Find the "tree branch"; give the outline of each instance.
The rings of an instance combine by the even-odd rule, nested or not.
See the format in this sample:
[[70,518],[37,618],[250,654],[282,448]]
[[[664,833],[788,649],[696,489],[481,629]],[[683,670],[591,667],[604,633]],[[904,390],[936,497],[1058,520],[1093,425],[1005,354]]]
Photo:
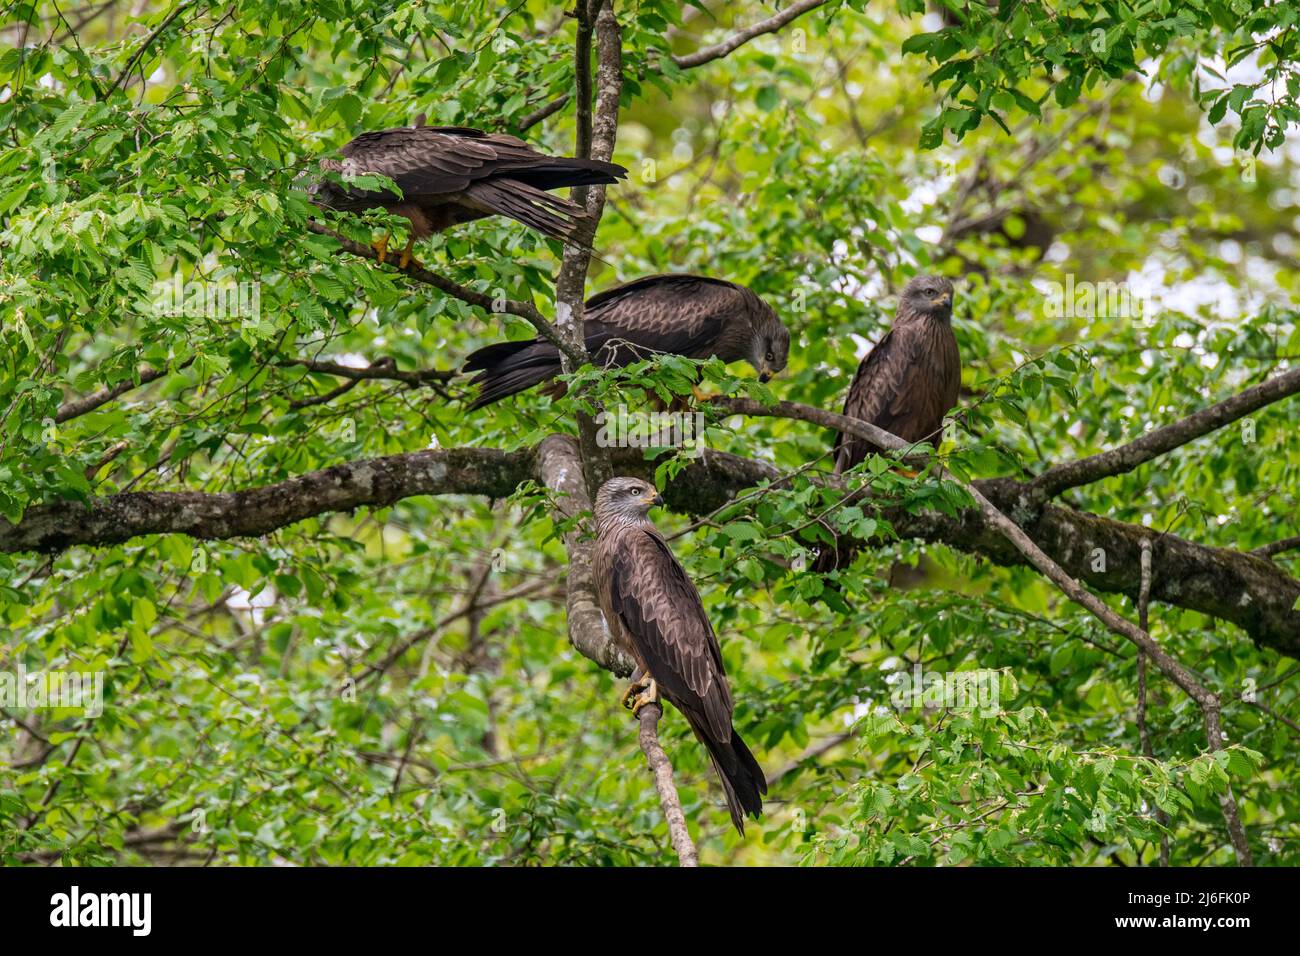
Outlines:
[[1279,540],[1255,549],[1250,553],[1264,557],[1270,558],[1275,555],[1300,547],[1300,535],[1297,535]]
[[[518,300],[497,300],[430,271],[413,262],[401,269],[396,262],[389,261],[385,264],[419,281],[432,286],[449,295],[492,314],[508,313],[523,318],[535,327],[538,333],[571,359],[582,359],[581,355],[572,354],[571,346],[559,336],[555,328],[532,303]],[[349,239],[320,222],[309,220],[306,225],[309,231],[335,239],[346,252],[378,262],[379,256],[374,247]]]
[[112,95],[124,82],[134,69],[136,64],[156,40],[177,17],[191,5],[192,0],[183,0],[176,7],[171,10],[138,47],[107,92],[105,98]]
[[[1069,599],[1087,610],[1116,634],[1127,638],[1149,657],[1166,676],[1196,702],[1202,711],[1210,751],[1224,750],[1225,743],[1220,726],[1221,703],[1218,696],[1201,684],[1192,672],[1170,655],[1144,630],[1135,626],[1116,613],[1090,592],[1083,588],[1044,553],[1022,530],[999,511],[973,487],[967,486],[988,521],[1004,534],[1035,568],[1055,584]],[[1219,799],[1239,865],[1252,866],[1253,861],[1235,803],[1230,791]]]
[[[57,551],[73,546],[117,544],[139,535],[181,533],[202,539],[265,534],[309,517],[366,506],[385,506],[405,497],[423,494],[462,494],[507,497],[522,481],[539,480],[553,489],[561,486],[540,473],[534,449],[505,452],[485,447],[415,452],[335,466],[264,487],[228,493],[180,492],[125,493],[92,499],[89,504],[62,500],[31,506],[16,526],[0,517],[0,552]],[[1141,543],[1149,540],[1160,573],[1152,583],[1152,599],[1235,624],[1259,643],[1289,657],[1300,658],[1300,614],[1292,609],[1300,593],[1300,583],[1267,558],[1202,544],[1053,504],[1033,513],[1025,507],[1027,483],[1001,478],[976,481],[973,485],[1003,513],[1013,515],[1034,541],[1068,573],[1096,590],[1136,597]],[[707,449],[663,489],[670,508],[686,514],[708,515],[754,486],[789,482],[790,476],[769,463]],[[1029,563],[975,508],[953,515],[886,506],[880,513],[899,537],[938,542],[1006,566]],[[652,478],[656,462],[644,460],[641,449],[611,449],[613,467],[619,473]],[[579,473],[572,457],[558,461],[551,474],[567,466],[569,480]],[[812,409],[828,428],[843,417]],[[1095,570],[1093,555],[1099,548],[1107,557],[1104,570]],[[872,426],[856,423],[866,435]],[[756,414],[772,414],[760,405]]]
[[29,507],[17,526],[0,517],[0,551],[59,551],[73,545],[112,545],[141,535],[182,533],[198,539],[223,539],[241,536],[260,536],[313,516],[365,507],[385,507],[401,499],[420,494],[465,494],[504,498],[534,474],[534,449],[506,452],[493,449],[454,449],[422,451],[340,464],[266,486],[235,492],[131,492],[91,499],[89,504],[68,500]]
[[[61,404],[55,415],[55,422],[59,424],[88,413],[112,401],[126,392],[161,378],[169,372],[167,368],[156,369],[148,365],[141,365],[136,372],[136,380],[125,380],[113,386],[102,388],[94,392],[76,399],[69,400]],[[176,368],[179,370],[188,367],[193,361],[192,356]]]
[[565,107],[570,99],[569,94],[564,94],[523,117],[516,128],[518,132],[522,132],[541,122]]
[[1243,391],[1221,402],[1203,409],[1175,423],[1158,428],[1127,444],[1096,455],[1051,467],[1031,482],[1031,498],[1044,502],[1070,488],[1086,485],[1105,478],[1129,472],[1146,462],[1212,432],[1261,408],[1300,392],[1300,368],[1296,368]]
[[698,867],[698,853],[690,836],[674,780],[673,770],[669,759],[658,740],[657,726],[663,710],[657,702],[642,706],[638,716],[640,724],[638,735],[639,744],[652,771],[661,806],[669,831],[671,843],[682,867]]
[[673,61],[679,68],[686,69],[693,68],[726,56],[758,36],[776,31],[801,15],[825,4],[828,0],[800,0],[772,16],[736,33],[719,43],[702,48],[691,54],[672,57]]
[[299,366],[314,372],[355,380],[389,380],[403,382],[412,386],[446,382],[461,374],[455,370],[422,369],[407,371],[397,369],[393,358],[383,358],[364,367],[348,366],[325,360],[297,359],[287,359],[279,364],[283,366]]
[[[612,156],[616,140],[622,83],[621,30],[613,9],[613,0],[578,0],[578,29],[575,58],[577,130],[576,153],[579,157],[609,161]],[[563,259],[556,282],[557,329],[566,346],[562,360],[563,372],[571,373],[590,361],[585,344],[584,302],[586,281],[595,235],[604,210],[606,189],[604,185],[574,187],[573,199],[587,211],[587,218],[578,222],[571,242],[565,244]],[[589,499],[594,499],[598,487],[612,476],[607,450],[600,447],[593,417],[579,411],[577,421],[584,476]],[[596,105],[594,119],[592,114],[591,43],[593,33],[597,43]]]

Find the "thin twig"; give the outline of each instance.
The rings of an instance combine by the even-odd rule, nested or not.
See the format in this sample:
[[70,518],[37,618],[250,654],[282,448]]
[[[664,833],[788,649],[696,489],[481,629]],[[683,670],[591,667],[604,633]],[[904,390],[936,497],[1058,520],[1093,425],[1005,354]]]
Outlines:
[[736,33],[719,43],[702,48],[691,54],[671,57],[676,66],[683,69],[693,68],[726,56],[743,45],[761,35],[774,32],[805,13],[825,4],[828,0],[800,0],[786,9],[779,11],[772,16]]
[[[1145,652],[1139,649],[1137,660],[1138,694],[1137,711],[1137,724],[1142,751],[1145,756],[1154,760],[1154,752],[1147,722],[1147,689],[1146,670],[1147,658]],[[1138,607],[1140,628],[1149,633],[1149,608],[1152,574],[1152,549],[1149,539],[1143,538],[1140,547],[1140,585]],[[1170,852],[1168,832],[1162,832],[1160,841],[1159,866],[1169,867]],[[1163,831],[1167,829],[1169,822],[1167,813],[1157,805],[1155,816]]]
[[192,0],[182,0],[159,24],[146,38],[143,43],[139,46],[107,92],[106,97],[112,95],[124,82],[134,69],[136,64],[159,36],[183,11],[191,5]]
[[[558,335],[555,328],[532,303],[516,300],[500,300],[476,291],[430,271],[412,261],[404,268],[389,260],[386,264],[416,280],[432,286],[455,298],[494,314],[509,313],[525,319],[546,339],[571,358],[582,358],[573,354],[570,345]],[[347,238],[322,223],[312,220],[307,223],[307,228],[312,232],[334,238],[346,252],[379,262],[379,252],[373,247]]]

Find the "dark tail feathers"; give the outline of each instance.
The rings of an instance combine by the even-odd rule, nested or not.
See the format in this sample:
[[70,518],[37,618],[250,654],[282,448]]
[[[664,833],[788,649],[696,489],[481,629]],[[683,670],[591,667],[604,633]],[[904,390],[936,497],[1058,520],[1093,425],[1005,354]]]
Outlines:
[[[481,388],[468,409],[475,410],[533,387],[559,374],[562,368],[558,350],[550,343],[540,339],[496,343],[477,350],[468,357],[464,366],[466,372],[478,372],[470,382]],[[590,329],[586,337],[586,346],[591,354],[597,355],[610,338],[610,333],[601,329]],[[609,360],[621,365],[631,360],[619,352]]]
[[535,386],[553,377],[562,370],[558,350],[550,343],[536,340],[497,343],[478,350],[469,356],[464,367],[465,371],[478,371],[470,383],[479,386],[479,392],[468,408],[475,410]]
[[762,795],[768,791],[764,773],[742,738],[733,728],[730,741],[726,744],[719,743],[691,721],[697,737],[705,744],[722,784],[732,822],[740,834],[745,835],[744,818],[746,814],[758,817],[762,812]]
[[489,179],[470,185],[462,195],[481,211],[491,214],[500,214],[524,224],[548,237],[564,241],[570,238],[578,222],[587,218],[586,210],[571,202],[515,179]]
[[546,162],[507,172],[509,177],[541,190],[547,190],[585,185],[613,184],[626,177],[628,171],[621,165],[597,160],[568,157],[549,157]]
[[557,157],[506,172],[501,176],[493,177],[471,184],[463,194],[482,211],[506,216],[522,223],[549,237],[562,241],[571,241],[577,224],[589,218],[585,209],[569,200],[550,194],[547,190],[577,186],[616,183],[619,177],[626,176],[626,169],[613,163],[576,158]]

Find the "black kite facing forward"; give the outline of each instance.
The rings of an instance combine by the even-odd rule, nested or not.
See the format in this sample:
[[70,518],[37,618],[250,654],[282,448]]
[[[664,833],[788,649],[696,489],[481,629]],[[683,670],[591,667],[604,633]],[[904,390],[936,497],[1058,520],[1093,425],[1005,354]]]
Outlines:
[[[951,280],[935,276],[919,276],[910,280],[903,289],[893,327],[862,360],[848,391],[842,414],[871,423],[909,442],[923,442],[939,446],[944,415],[957,404],[960,385],[960,358],[951,320],[954,293]],[[837,433],[834,445],[834,474],[841,474],[882,449],[862,439]],[[852,561],[853,548],[842,545],[824,548],[813,567],[822,574]]]
[[[726,362],[748,360],[764,382],[787,366],[790,335],[774,311],[756,294],[742,285],[692,274],[666,274],[640,278],[594,295],[585,304],[585,343],[597,367],[621,367],[659,352],[703,360],[715,356]],[[470,408],[479,408],[547,381],[562,371],[557,347],[542,339],[497,343],[470,354],[464,369],[479,372],[471,382],[482,387]]]
[[[419,126],[363,133],[341,148],[342,160],[321,160],[320,169],[344,176],[381,174],[391,179],[401,191],[400,198],[391,192],[356,189],[323,180],[312,188],[314,201],[329,208],[353,212],[380,207],[409,219],[413,227],[401,264],[408,264],[413,242],[455,225],[493,215],[503,215],[525,224],[550,238],[569,240],[578,221],[588,218],[585,209],[569,201],[549,194],[546,190],[583,185],[610,184],[627,175],[625,167],[597,160],[543,155],[516,137],[467,128]],[[387,247],[380,248],[381,262]]]
[[760,815],[767,786],[762,769],[732,725],[733,703],[723,665],[719,645],[698,592],[647,515],[650,508],[663,502],[653,486],[637,478],[615,477],[599,488],[595,509],[597,536],[593,559],[593,570],[601,609],[614,640],[638,663],[623,701],[636,712],[662,695],[682,713],[709,754],[722,783],[732,822],[743,836],[745,814]]

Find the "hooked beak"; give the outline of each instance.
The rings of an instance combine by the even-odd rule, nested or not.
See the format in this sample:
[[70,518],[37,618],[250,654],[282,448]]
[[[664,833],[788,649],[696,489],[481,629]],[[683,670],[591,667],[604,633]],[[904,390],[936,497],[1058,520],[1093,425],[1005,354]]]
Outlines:
[[648,507],[661,506],[665,503],[662,495],[656,492],[653,496],[648,497],[642,500]]
[[758,378],[760,382],[765,384],[773,378],[773,373],[769,370],[765,369],[759,372]]
[[950,307],[952,303],[952,295],[946,293],[935,300],[931,300],[933,305],[939,307]]

